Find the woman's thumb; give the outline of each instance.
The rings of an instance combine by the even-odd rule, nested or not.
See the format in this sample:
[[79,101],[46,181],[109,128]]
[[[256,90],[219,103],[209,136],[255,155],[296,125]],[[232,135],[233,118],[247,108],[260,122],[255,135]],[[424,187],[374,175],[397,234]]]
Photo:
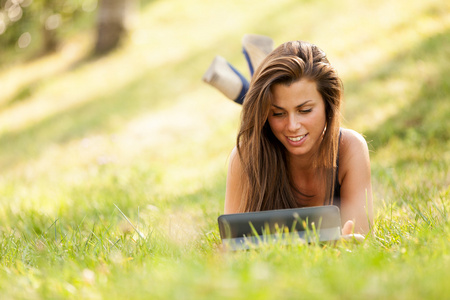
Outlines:
[[352,220],[348,220],[344,225],[342,229],[342,235],[348,235],[353,233],[354,227],[354,222]]

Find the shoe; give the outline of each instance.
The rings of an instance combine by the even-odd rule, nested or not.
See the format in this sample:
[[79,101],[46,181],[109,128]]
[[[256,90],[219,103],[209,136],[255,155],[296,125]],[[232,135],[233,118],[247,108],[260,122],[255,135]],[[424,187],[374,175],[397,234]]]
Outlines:
[[253,76],[254,72],[258,67],[265,57],[272,51],[274,47],[274,43],[272,39],[266,36],[253,34],[245,34],[242,40],[243,52],[246,58],[250,71],[251,78]]
[[202,78],[203,81],[215,87],[227,97],[237,103],[242,104],[249,87],[249,83],[245,77],[221,56],[216,56],[208,69]]

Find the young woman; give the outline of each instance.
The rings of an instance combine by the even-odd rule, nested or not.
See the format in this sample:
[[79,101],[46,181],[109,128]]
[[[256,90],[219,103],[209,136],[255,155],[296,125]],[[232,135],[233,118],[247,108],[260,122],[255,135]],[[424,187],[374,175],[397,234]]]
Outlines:
[[256,70],[244,99],[240,128],[237,139],[237,144],[231,154],[227,179],[225,203],[225,214],[232,213],[314,206],[333,205],[340,207],[344,236],[353,232],[363,234],[368,232],[372,222],[372,197],[369,155],[367,145],[363,137],[354,131],[340,127],[340,107],[342,95],[342,85],[337,73],[328,61],[324,52],[314,45],[299,40],[283,44],[270,53]]

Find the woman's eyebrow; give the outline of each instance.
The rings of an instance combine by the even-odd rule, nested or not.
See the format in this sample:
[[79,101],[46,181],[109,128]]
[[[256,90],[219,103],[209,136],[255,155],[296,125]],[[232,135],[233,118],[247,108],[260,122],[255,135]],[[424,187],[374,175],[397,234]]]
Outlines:
[[[308,100],[296,106],[295,108],[299,108],[307,104],[307,103],[312,101],[313,100]],[[285,110],[285,108],[278,106],[274,104],[271,105],[276,108],[281,110]]]

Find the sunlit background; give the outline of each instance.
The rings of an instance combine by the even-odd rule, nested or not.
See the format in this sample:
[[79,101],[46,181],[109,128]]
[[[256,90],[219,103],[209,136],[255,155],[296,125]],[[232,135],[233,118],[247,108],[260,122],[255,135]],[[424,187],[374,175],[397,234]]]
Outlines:
[[[450,152],[450,2],[442,0],[379,0],[306,1],[284,0],[257,1],[107,0],[0,0],[0,233],[32,241],[31,251],[41,251],[39,239],[60,223],[61,234],[83,228],[79,242],[84,245],[91,229],[99,224],[126,235],[116,204],[149,238],[154,230],[162,232],[176,246],[178,260],[187,249],[214,249],[217,238],[216,217],[222,213],[228,156],[235,143],[241,108],[200,79],[216,55],[222,55],[249,79],[249,73],[241,48],[243,34],[252,33],[270,36],[277,45],[289,40],[305,40],[316,44],[324,50],[341,75],[345,90],[343,124],[366,135],[371,153],[375,206],[381,221],[387,206],[399,225],[418,218],[410,204],[448,203]],[[130,254],[123,250],[104,253],[105,266],[96,264],[80,267],[81,278],[91,271],[107,277],[108,259],[136,257],[143,261],[150,257],[166,257],[162,245],[160,250],[149,254]],[[2,266],[20,274],[43,266],[18,250],[22,258],[2,251]],[[177,275],[173,264],[164,272],[160,266],[162,295],[170,295],[170,278]],[[86,284],[93,291],[105,295],[111,287],[106,284],[97,290],[88,283],[66,280],[73,289],[61,284],[61,290],[75,290]],[[232,292],[239,283],[223,280]],[[24,270],[12,266],[19,259],[24,261]],[[146,266],[138,264],[129,267],[137,273]],[[36,291],[30,282],[18,284]],[[204,262],[205,274],[211,266]],[[192,270],[187,268],[178,277]]]

